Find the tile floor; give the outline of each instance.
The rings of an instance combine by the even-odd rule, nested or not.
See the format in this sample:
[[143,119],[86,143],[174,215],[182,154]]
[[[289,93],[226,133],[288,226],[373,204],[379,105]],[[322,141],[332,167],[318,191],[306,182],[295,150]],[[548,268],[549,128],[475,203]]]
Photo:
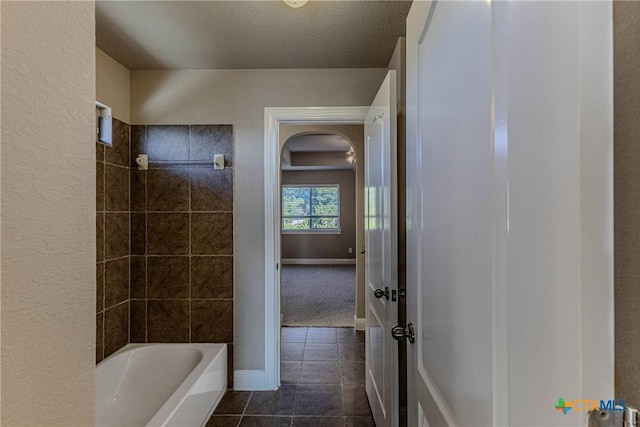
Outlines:
[[286,426],[333,427],[375,427],[365,392],[365,358],[364,333],[348,328],[288,328],[282,328],[281,341],[281,387],[279,391],[252,392],[228,391],[205,426],[210,427]]

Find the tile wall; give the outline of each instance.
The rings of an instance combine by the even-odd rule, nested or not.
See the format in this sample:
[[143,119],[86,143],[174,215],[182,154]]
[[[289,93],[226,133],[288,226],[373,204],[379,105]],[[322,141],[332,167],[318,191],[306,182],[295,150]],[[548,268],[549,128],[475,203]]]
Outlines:
[[128,125],[113,118],[112,137],[112,147],[96,142],[96,225],[97,237],[96,241],[97,271],[96,362],[100,361],[125,345],[129,342],[130,218],[130,129]]
[[[185,342],[202,343],[213,342],[229,344],[229,362],[233,360],[233,135],[231,125],[214,125],[176,126],[131,126],[130,178],[131,182],[131,268],[130,309],[131,317],[130,342]],[[135,166],[135,159],[140,152],[148,154],[150,160],[182,160],[201,161],[212,160],[214,154],[224,154],[226,162],[225,170],[215,170],[213,166],[185,165],[151,165],[148,171],[139,171]]]

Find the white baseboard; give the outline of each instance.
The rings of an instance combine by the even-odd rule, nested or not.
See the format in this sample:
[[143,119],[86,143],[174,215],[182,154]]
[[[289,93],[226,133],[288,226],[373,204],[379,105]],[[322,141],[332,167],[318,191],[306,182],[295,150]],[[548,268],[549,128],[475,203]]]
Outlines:
[[234,380],[233,389],[237,391],[256,391],[267,390],[265,382],[265,370],[236,370],[234,373]]
[[282,259],[281,262],[284,265],[316,265],[320,264],[327,265],[356,265],[356,259],[318,259],[320,258],[306,259],[297,258],[295,259]]
[[366,319],[364,318],[359,318],[356,316],[354,316],[355,325],[355,329],[359,331],[364,331],[366,327]]

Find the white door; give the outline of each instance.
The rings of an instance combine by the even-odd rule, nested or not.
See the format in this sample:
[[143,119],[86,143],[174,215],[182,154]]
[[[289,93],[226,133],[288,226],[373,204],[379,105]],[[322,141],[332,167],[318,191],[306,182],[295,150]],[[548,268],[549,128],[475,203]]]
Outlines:
[[416,340],[408,345],[408,426],[585,425],[585,412],[576,408],[566,414],[554,408],[558,400],[613,399],[612,166],[611,3],[589,2],[414,1],[407,23],[407,321],[415,326]]
[[365,227],[366,335],[366,391],[377,427],[394,426],[398,425],[398,363],[397,342],[391,337],[391,329],[397,322],[397,222],[396,159],[396,71],[389,71],[370,109],[365,121]]
[[[417,372],[409,371],[408,378],[414,381],[419,403],[431,425],[492,425],[492,344],[491,240],[492,236],[491,115],[491,7],[488,2],[440,2],[435,5],[430,22],[418,46],[413,33],[411,49],[418,50],[417,77],[419,81],[409,80],[417,93],[408,88],[408,102],[418,102],[418,117],[409,117],[407,180],[413,199],[409,209],[411,218],[407,232],[408,292],[408,321],[415,325],[418,339],[407,347]],[[426,2],[415,2],[412,19],[421,18],[424,29],[430,7]],[[455,419],[447,412],[432,409],[434,403],[448,406]],[[416,410],[408,424],[417,426]],[[423,285],[416,290],[415,283]],[[420,6],[420,16],[415,16]]]

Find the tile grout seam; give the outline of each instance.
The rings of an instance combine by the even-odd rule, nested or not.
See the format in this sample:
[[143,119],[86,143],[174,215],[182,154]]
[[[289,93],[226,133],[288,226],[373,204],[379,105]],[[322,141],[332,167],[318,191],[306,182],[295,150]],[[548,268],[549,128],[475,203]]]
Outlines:
[[[188,296],[189,300],[188,305],[188,326],[189,342],[192,342],[192,285],[191,281],[192,279],[191,275],[192,263],[192,244],[191,223],[192,219],[191,210],[192,210],[191,203],[191,190],[192,168],[190,165],[188,171],[188,199],[189,219],[188,223],[189,231],[189,269],[188,292]],[[188,138],[187,136],[188,143],[187,148],[188,154],[187,158],[191,160],[191,143],[192,139],[191,134],[191,126],[188,126]]]
[[106,341],[106,265],[106,149],[103,145],[102,149],[103,153],[102,159],[103,163],[102,174],[103,188],[102,205],[104,212],[102,216],[103,227],[102,228],[102,233],[103,259],[104,263],[102,284],[103,302],[103,308],[104,312],[102,324],[102,351],[101,360],[104,360]]
[[126,169],[127,173],[128,187],[128,200],[129,230],[128,271],[128,299],[129,303],[128,318],[128,334],[127,343],[131,343],[131,256],[132,226],[131,203],[131,193],[132,195],[131,186],[131,133],[130,126],[128,126],[128,136],[127,153],[128,165]]
[[[145,319],[144,334],[145,332],[144,342],[148,344],[148,273],[148,217],[147,213],[148,197],[148,174],[144,172],[143,177],[144,196],[145,230],[145,246],[144,250],[145,256],[145,275],[144,279],[145,287]],[[147,143],[147,127],[146,124],[143,128],[143,139],[145,147],[145,151],[147,151],[146,147]]]

